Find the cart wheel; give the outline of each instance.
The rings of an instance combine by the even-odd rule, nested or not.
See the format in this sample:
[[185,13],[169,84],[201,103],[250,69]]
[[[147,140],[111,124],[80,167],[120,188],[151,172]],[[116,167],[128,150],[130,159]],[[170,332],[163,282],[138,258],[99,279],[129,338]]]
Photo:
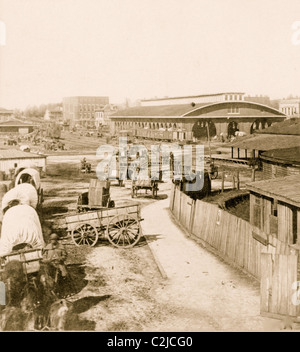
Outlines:
[[140,240],[141,234],[140,224],[138,220],[132,217],[127,214],[119,214],[112,218],[107,226],[107,236],[109,241],[113,246],[117,247],[128,248],[132,247]]
[[79,226],[75,229],[73,230],[71,235],[73,241],[76,246],[86,245],[90,246],[94,246],[97,242],[99,237],[97,229],[93,226],[87,223]]
[[218,176],[218,170],[214,170],[211,174],[211,179],[216,179]]

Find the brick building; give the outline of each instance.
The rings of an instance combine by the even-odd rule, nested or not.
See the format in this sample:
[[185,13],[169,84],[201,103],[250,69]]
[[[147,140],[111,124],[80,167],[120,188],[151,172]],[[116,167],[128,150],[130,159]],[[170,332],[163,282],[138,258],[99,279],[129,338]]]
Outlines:
[[104,106],[109,103],[109,97],[91,96],[74,96],[72,97],[67,97],[63,98],[63,116],[64,122],[69,124],[71,128],[75,126],[90,127],[95,127],[95,111],[100,109],[100,107]]
[[279,106],[279,110],[289,117],[290,118],[295,117],[300,118],[300,98],[297,98],[293,99],[285,99],[280,101]]

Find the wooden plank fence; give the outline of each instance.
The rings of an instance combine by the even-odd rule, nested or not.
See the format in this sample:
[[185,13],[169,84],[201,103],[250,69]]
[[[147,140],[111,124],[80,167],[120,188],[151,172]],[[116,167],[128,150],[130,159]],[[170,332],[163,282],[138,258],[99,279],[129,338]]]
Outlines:
[[[203,243],[208,245],[215,250],[226,261],[239,267],[261,281],[261,314],[274,316],[287,315],[293,316],[300,315],[300,305],[296,307],[291,302],[291,296],[293,292],[292,285],[297,279],[298,260],[299,252],[296,248],[271,235],[268,235],[248,222],[219,208],[217,205],[208,203],[200,200],[194,201],[174,186],[172,192],[170,207],[173,214],[183,227]],[[286,236],[290,233],[285,230]]]
[[208,244],[213,248],[225,259],[229,260],[245,270],[257,278],[260,278],[260,254],[263,250],[267,252],[267,246],[254,239],[252,233],[260,231],[249,223],[221,209],[216,205],[205,202],[200,200],[194,201],[178,189],[174,187],[174,194],[172,200],[173,209],[171,210],[175,217],[183,226],[187,230],[196,237]]

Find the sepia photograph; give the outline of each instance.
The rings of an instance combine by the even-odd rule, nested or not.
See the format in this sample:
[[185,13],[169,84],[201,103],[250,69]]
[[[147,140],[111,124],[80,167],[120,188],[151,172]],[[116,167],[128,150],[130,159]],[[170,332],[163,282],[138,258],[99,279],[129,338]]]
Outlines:
[[0,332],[91,332],[104,333],[100,346],[111,348],[193,348],[201,332],[300,332],[300,0],[0,0]]

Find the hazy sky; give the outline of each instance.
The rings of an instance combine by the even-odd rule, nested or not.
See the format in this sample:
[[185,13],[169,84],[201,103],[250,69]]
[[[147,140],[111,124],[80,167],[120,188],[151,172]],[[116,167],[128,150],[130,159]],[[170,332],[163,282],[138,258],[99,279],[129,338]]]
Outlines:
[[123,102],[127,96],[132,99],[188,95],[236,90],[252,94],[265,94],[273,98],[285,97],[290,94],[300,95],[300,45],[292,44],[293,23],[300,20],[300,0],[0,0],[0,20],[6,24],[6,46],[0,46],[0,106],[7,108],[23,108],[29,105],[62,101],[63,96],[80,95],[109,95],[111,103]]

